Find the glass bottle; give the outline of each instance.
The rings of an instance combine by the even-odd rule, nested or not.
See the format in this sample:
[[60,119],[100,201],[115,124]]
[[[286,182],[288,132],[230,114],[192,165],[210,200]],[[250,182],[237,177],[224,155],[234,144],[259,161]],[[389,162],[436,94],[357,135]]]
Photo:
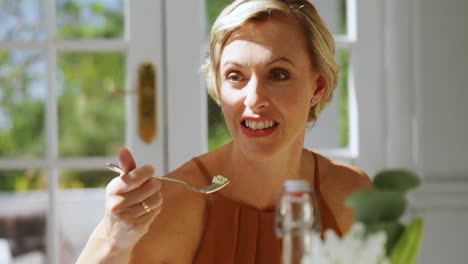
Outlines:
[[307,181],[303,180],[287,180],[284,184],[277,203],[275,219],[275,228],[277,236],[282,238],[282,264],[319,264],[318,253],[320,242],[320,232],[321,228],[320,219],[315,193],[310,187]]

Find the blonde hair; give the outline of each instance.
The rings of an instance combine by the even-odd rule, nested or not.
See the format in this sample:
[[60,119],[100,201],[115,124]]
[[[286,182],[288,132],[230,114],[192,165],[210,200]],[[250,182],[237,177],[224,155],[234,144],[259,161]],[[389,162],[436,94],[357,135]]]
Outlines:
[[220,104],[219,97],[220,75],[219,71],[221,54],[225,44],[231,34],[242,26],[251,21],[267,19],[273,15],[278,15],[290,18],[298,24],[302,29],[312,64],[315,70],[323,74],[326,81],[326,90],[322,100],[310,109],[308,120],[310,122],[315,121],[318,115],[331,100],[333,92],[336,86],[339,71],[339,67],[334,59],[335,45],[333,37],[327,28],[324,22],[313,5],[306,0],[236,0],[224,9],[213,24],[210,36],[210,43],[209,56],[202,68],[205,76],[208,92],[214,101]]

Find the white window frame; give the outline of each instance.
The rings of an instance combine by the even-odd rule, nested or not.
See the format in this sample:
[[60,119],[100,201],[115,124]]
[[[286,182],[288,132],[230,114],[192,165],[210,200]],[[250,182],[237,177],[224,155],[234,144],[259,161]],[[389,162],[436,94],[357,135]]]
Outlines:
[[165,46],[166,64],[167,118],[167,128],[168,132],[167,143],[168,147],[167,151],[168,171],[172,171],[195,156],[202,154],[207,151],[207,138],[208,132],[206,87],[203,83],[201,68],[204,57],[205,4],[205,0],[193,0],[182,3],[178,1],[165,1]]
[[422,171],[417,167],[419,152],[418,154],[417,125],[417,106],[414,95],[415,76],[412,49],[412,32],[418,32],[411,28],[416,26],[411,19],[415,14],[414,1],[396,0],[377,1],[369,0],[359,0],[357,4],[358,11],[357,25],[359,29],[357,41],[354,47],[354,58],[356,67],[355,78],[357,89],[357,101],[359,105],[359,138],[366,139],[359,142],[359,155],[356,161],[357,165],[372,176],[382,169],[391,167],[406,168],[418,172]]
[[[354,48],[357,42],[357,0],[346,0],[346,34],[333,34],[337,51],[344,50],[348,52],[349,59],[347,84],[346,84],[348,91],[348,119],[349,127],[348,146],[341,148],[318,148],[314,147],[313,143],[309,143],[310,139],[307,137],[321,139],[324,133],[323,129],[316,135],[312,128],[310,136],[307,132],[305,146],[311,148],[320,153],[332,159],[355,165],[359,155],[359,130],[358,103],[356,93],[356,88],[354,72],[356,64],[354,53]],[[310,1],[314,4],[314,0]],[[338,118],[337,116],[332,118]]]

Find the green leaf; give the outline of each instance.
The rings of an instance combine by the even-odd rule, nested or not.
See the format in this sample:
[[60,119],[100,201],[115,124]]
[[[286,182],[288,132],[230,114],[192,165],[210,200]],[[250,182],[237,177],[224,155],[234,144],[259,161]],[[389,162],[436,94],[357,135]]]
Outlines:
[[400,218],[404,211],[406,206],[406,202],[402,192],[393,191],[371,190],[359,190],[350,194],[345,201],[345,205],[354,209],[354,220],[357,222],[361,222],[365,224],[390,221],[396,221]]
[[381,190],[386,190],[406,192],[410,189],[417,187],[420,183],[419,178],[413,173],[409,171],[405,170],[386,170],[377,174],[373,181],[374,187]]
[[93,13],[98,14],[102,14],[104,10],[104,8],[102,4],[98,3],[92,3],[91,6],[91,11],[92,9]]
[[390,255],[391,264],[400,264],[415,263],[419,250],[420,243],[422,238],[424,224],[422,219],[418,217],[414,219],[406,228]]

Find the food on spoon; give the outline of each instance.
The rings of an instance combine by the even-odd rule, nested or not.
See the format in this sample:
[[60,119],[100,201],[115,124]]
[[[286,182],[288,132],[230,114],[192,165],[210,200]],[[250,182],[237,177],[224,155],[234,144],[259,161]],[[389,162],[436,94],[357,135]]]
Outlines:
[[228,183],[228,179],[220,175],[216,175],[218,176],[214,176],[212,182],[212,183],[216,184],[220,184],[221,185],[226,183],[227,181]]

